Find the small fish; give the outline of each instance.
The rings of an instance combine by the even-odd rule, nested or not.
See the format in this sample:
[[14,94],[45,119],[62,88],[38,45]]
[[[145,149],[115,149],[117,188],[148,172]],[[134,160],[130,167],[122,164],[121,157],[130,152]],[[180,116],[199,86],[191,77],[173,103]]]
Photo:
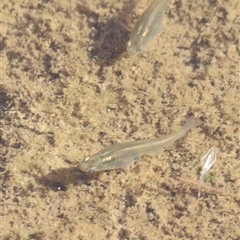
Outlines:
[[177,140],[185,135],[187,131],[191,128],[201,125],[202,121],[193,117],[192,117],[187,120],[185,124],[177,133],[154,139],[148,139],[140,140],[124,143],[118,143],[114,145],[109,146],[105,148],[99,152],[85,159],[85,161],[80,163],[79,166],[80,170],[84,172],[91,172],[107,170],[121,168],[127,166],[141,158],[144,155],[153,155],[159,152],[161,148],[168,146],[172,144]]
[[214,164],[217,158],[217,149],[215,146],[213,147],[208,151],[206,155],[202,157],[201,161],[202,167],[201,175],[200,178],[199,183],[198,198],[199,198],[201,194],[200,193],[200,185],[204,183],[204,177],[205,175]]
[[159,32],[161,31],[162,27],[162,19],[165,8],[167,4],[168,0],[153,0],[151,4],[149,6],[142,14],[137,21],[130,35],[130,39],[128,43],[127,50],[128,54],[137,54],[143,51],[146,47]]

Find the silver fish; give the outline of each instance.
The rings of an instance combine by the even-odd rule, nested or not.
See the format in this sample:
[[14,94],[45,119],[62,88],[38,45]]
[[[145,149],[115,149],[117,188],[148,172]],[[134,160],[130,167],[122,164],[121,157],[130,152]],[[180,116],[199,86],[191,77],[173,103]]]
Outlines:
[[128,41],[127,52],[130,54],[137,54],[143,51],[146,47],[159,32],[161,31],[162,27],[162,19],[165,8],[167,4],[168,0],[153,0],[153,1],[149,6],[142,14],[137,21],[130,35],[130,40]]
[[109,146],[105,148],[99,152],[87,158],[82,162],[79,165],[80,170],[84,172],[91,172],[107,170],[121,168],[127,166],[136,161],[143,155],[153,155],[157,153],[162,148],[173,144],[177,140],[185,135],[187,131],[191,128],[201,125],[202,121],[193,117],[192,117],[187,120],[185,124],[177,133],[154,139],[148,139],[140,140],[124,143],[118,143],[114,145]]

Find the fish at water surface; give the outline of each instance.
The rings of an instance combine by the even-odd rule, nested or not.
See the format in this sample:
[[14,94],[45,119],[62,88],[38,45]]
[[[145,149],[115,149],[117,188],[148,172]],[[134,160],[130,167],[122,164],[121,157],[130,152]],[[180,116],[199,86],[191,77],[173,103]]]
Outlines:
[[80,170],[84,172],[91,172],[108,170],[121,168],[127,166],[140,159],[144,155],[153,155],[158,153],[160,149],[173,144],[177,140],[185,135],[188,130],[194,127],[196,127],[202,124],[202,120],[191,117],[186,122],[184,126],[176,133],[153,139],[146,139],[123,143],[119,143],[109,146],[105,148],[99,152],[87,158],[82,162],[79,165]]
[[130,54],[137,54],[143,51],[146,47],[161,30],[162,28],[162,19],[165,8],[169,0],[153,0],[149,6],[141,15],[137,21],[130,35],[130,38],[128,42],[127,48],[127,52]]

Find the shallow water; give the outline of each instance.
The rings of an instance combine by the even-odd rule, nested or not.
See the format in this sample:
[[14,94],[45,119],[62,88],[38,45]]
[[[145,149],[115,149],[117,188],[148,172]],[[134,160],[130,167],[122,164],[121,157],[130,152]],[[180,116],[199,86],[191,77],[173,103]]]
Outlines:
[[[1,57],[2,79],[0,88],[1,126],[1,143],[2,219],[2,239],[125,239],[239,239],[239,198],[227,194],[239,195],[240,179],[239,121],[240,117],[238,106],[239,92],[237,38],[237,0],[232,3],[224,1],[199,3],[199,1],[182,2],[170,1],[165,12],[163,30],[141,56],[128,56],[124,50],[129,34],[122,23],[131,28],[147,5],[147,1],[102,1],[62,1],[52,2],[26,1],[22,3],[13,3],[3,0],[2,8],[3,18],[2,23]],[[172,147],[160,152],[157,156],[145,158],[127,169],[89,174],[82,173],[77,167],[84,158],[113,143],[160,136],[176,130],[192,114],[204,120],[204,125],[190,132]],[[181,176],[196,182],[200,175],[200,158],[214,145],[218,146],[217,160],[210,172],[212,176],[207,184],[224,192],[201,191],[201,198],[197,200],[198,188],[180,181],[175,176]]]

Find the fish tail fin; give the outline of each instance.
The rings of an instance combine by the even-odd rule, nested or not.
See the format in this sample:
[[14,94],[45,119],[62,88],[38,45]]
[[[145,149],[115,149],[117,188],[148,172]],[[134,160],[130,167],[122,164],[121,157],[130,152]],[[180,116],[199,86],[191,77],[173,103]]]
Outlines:
[[201,121],[203,120],[198,119],[193,116],[189,118],[188,118],[183,128],[187,131],[192,128],[199,126],[204,123]]

